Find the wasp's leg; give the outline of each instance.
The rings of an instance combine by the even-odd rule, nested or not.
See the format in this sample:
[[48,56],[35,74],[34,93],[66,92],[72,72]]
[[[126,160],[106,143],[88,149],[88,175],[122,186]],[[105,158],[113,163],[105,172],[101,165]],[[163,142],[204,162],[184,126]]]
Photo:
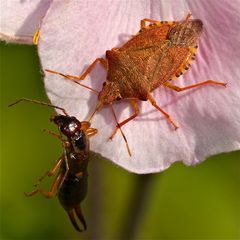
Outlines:
[[62,136],[51,131],[47,129],[44,129],[43,131],[48,133],[50,135],[54,137],[59,139],[61,142],[62,140],[62,142],[66,148],[70,147],[71,144],[69,144],[71,143],[62,138]]
[[70,80],[76,81],[83,80],[85,79],[88,74],[92,71],[95,66],[97,62],[100,62],[106,70],[107,68],[107,61],[103,58],[97,58],[87,69],[81,76],[76,76],[65,74],[51,70],[47,69],[44,71],[62,76]]
[[130,102],[133,108],[134,112],[133,116],[132,114],[131,116],[120,123],[116,127],[113,133],[112,134],[112,135],[108,138],[112,140],[119,129],[119,127],[121,127],[127,123],[132,120],[139,115],[139,108],[137,100],[130,100]]
[[[38,179],[37,183],[35,185],[36,189],[29,193],[25,193],[26,196],[32,196],[39,192],[41,192],[40,188],[38,188],[38,187],[45,177],[47,176],[51,177],[50,176],[54,175],[59,168],[62,162],[63,158],[61,157],[56,163],[51,170],[46,172],[42,177]],[[53,183],[58,179],[56,178],[54,182]]]
[[178,92],[194,88],[205,85],[210,84],[215,85],[226,86],[227,84],[227,83],[210,80],[209,80],[196,84],[185,87],[179,87],[172,84],[168,82],[164,83],[164,87],[165,86]]
[[86,130],[86,133],[88,137],[95,136],[93,135],[97,134],[98,130],[94,128],[90,128]]
[[46,191],[40,188],[38,188],[35,190],[31,192],[26,194],[25,192],[26,197],[27,196],[31,196],[37,193],[38,192],[45,196],[47,198],[51,198],[55,196],[58,190],[63,177],[62,173],[59,173],[56,177],[50,189],[50,191]]
[[63,160],[63,157],[61,156],[54,165],[52,169],[51,170],[46,172],[42,177],[38,179],[37,184],[36,182],[35,186],[38,186],[43,180],[46,176],[50,177],[56,173],[56,172],[59,168]]
[[163,113],[166,118],[169,122],[175,129],[175,131],[178,127],[177,126],[173,121],[169,115],[170,114],[168,114],[158,106],[154,98],[149,94],[148,95],[148,99],[154,107],[162,113]]

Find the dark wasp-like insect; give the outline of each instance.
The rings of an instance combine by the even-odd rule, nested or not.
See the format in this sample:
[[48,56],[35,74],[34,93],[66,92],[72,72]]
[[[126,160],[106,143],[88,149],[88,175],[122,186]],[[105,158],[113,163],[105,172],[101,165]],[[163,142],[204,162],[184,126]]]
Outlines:
[[[63,145],[63,153],[51,170],[45,173],[38,181],[35,185],[35,189],[29,193],[25,193],[26,196],[32,196],[39,192],[46,197],[49,198],[53,197],[57,195],[60,202],[64,209],[66,210],[71,221],[76,230],[81,232],[82,230],[78,225],[75,217],[75,213],[86,231],[87,225],[81,209],[80,204],[85,198],[87,193],[88,175],[87,168],[90,156],[89,143],[89,138],[97,133],[97,129],[90,128],[90,123],[85,121],[81,122],[76,118],[72,116],[69,116],[63,108],[39,101],[23,98],[8,106],[12,106],[20,102],[25,101],[50,107],[61,110],[65,115],[58,114],[50,118],[58,127],[60,134],[58,134],[48,131],[48,133],[61,140]],[[50,190],[46,191],[41,188],[40,184],[45,177],[54,175],[58,170],[58,173],[51,186]],[[66,139],[62,137],[63,135],[67,138]]]

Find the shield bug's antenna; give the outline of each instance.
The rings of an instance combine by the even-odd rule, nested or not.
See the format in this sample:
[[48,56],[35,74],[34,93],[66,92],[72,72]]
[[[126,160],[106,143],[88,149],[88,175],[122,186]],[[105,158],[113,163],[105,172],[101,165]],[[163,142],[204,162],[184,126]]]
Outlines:
[[41,105],[50,107],[61,110],[64,114],[64,115],[68,116],[68,115],[64,108],[63,108],[47,103],[36,100],[34,100],[26,98],[22,98],[13,103],[7,106],[9,107],[13,106],[19,103],[24,101],[26,102],[30,102],[32,103]]
[[99,91],[96,90],[88,86],[82,84],[76,81],[74,81],[75,83],[79,85],[88,89],[97,94],[99,94]]

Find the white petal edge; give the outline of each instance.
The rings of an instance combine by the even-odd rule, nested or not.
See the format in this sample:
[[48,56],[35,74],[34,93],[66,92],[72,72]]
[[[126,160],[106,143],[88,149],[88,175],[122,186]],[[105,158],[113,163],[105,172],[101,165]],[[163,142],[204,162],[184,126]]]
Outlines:
[[3,40],[7,42],[27,44],[33,44],[32,40],[34,35],[38,28],[52,1],[53,0],[33,0],[35,1],[29,0],[1,0],[1,10],[0,33],[0,40]]
[[[228,82],[228,88],[209,86],[186,92],[176,93],[162,88],[154,90],[154,96],[161,107],[170,114],[172,118],[180,127],[177,131],[173,130],[160,113],[155,111],[149,102],[140,102],[141,115],[135,120],[127,124],[123,129],[133,153],[132,157],[128,156],[122,137],[119,133],[111,142],[106,141],[114,129],[115,123],[108,107],[104,109],[94,117],[92,126],[99,129],[98,135],[91,140],[91,148],[127,170],[137,173],[150,173],[163,171],[176,161],[182,161],[187,165],[193,165],[204,160],[209,156],[214,154],[236,150],[240,148],[240,106],[239,79],[240,73],[238,67],[240,63],[238,52],[234,51],[236,38],[233,32],[229,27],[238,28],[237,17],[240,12],[238,8],[225,1],[212,0],[207,12],[211,15],[206,16],[206,5],[209,1],[139,1],[99,1],[81,2],[72,0],[67,2],[55,1],[54,0],[42,24],[39,46],[39,53],[43,69],[50,69],[67,74],[78,75],[91,63],[98,57],[104,56],[105,51],[120,45],[139,30],[139,23],[141,19],[146,18],[161,20],[182,20],[188,12],[193,12],[193,18],[199,18],[204,22],[205,28],[200,43],[199,51],[196,61],[188,72],[175,83],[180,86],[186,86],[209,79]],[[94,94],[58,76],[47,73],[45,77],[45,85],[49,98],[54,104],[65,108],[69,114],[77,117],[81,120],[85,120],[94,109],[97,98]],[[106,74],[100,65],[87,78],[83,83],[96,89],[100,89],[106,78]],[[114,104],[119,121],[123,120],[130,115],[131,110],[126,103]],[[224,30],[226,34],[230,34],[231,44],[226,44],[228,50],[224,51],[224,36],[218,33]],[[224,18],[223,30],[212,16],[213,12],[216,19]],[[236,12],[230,12],[235,7]]]

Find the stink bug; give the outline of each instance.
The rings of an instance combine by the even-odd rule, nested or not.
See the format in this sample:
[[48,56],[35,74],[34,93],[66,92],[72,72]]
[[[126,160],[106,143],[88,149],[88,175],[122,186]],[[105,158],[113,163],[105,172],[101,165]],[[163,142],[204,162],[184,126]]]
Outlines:
[[[139,33],[127,42],[121,47],[106,51],[106,59],[102,58],[97,58],[80,77],[68,75],[50,70],[45,71],[60,75],[68,79],[76,81],[84,80],[87,75],[92,71],[97,62],[100,62],[107,71],[107,79],[98,95],[98,101],[94,112],[90,117],[90,121],[96,112],[104,105],[110,105],[116,101],[123,99],[128,99],[133,107],[134,113],[130,117],[119,123],[110,138],[112,139],[119,128],[135,118],[139,113],[138,100],[144,101],[148,101],[159,111],[164,115],[169,123],[176,129],[178,128],[169,115],[157,103],[151,93],[161,85],[172,89],[178,92],[208,84],[226,86],[226,83],[209,80],[196,84],[182,88],[172,84],[171,80],[175,79],[187,71],[195,57],[197,49],[197,41],[202,33],[203,25],[201,20],[197,19],[190,19],[191,15],[189,13],[183,21],[175,22],[161,22],[149,19],[143,19],[140,25],[141,27]],[[150,21],[150,25],[145,24]]]
[[[64,109],[50,104],[34,100],[23,98],[8,106],[14,105],[22,101],[25,101],[43,105],[59,109],[65,114],[63,115],[59,114],[52,117],[51,119],[58,127],[61,135],[59,135],[50,131],[48,133],[61,140],[63,144],[63,153],[52,169],[44,174],[38,181],[33,191],[29,193],[25,193],[26,196],[31,196],[39,192],[46,197],[49,198],[53,197],[57,194],[59,200],[64,209],[66,210],[72,223],[76,230],[81,232],[82,230],[77,223],[74,215],[74,211],[86,231],[87,225],[81,210],[80,204],[86,196],[87,192],[88,175],[87,170],[90,155],[89,144],[89,138],[97,133],[97,129],[90,128],[90,123],[85,121],[81,122],[73,116],[69,116]],[[43,190],[39,185],[45,177],[54,175],[59,169],[59,171],[52,184],[50,191]],[[63,135],[67,138],[65,139],[61,136]]]

